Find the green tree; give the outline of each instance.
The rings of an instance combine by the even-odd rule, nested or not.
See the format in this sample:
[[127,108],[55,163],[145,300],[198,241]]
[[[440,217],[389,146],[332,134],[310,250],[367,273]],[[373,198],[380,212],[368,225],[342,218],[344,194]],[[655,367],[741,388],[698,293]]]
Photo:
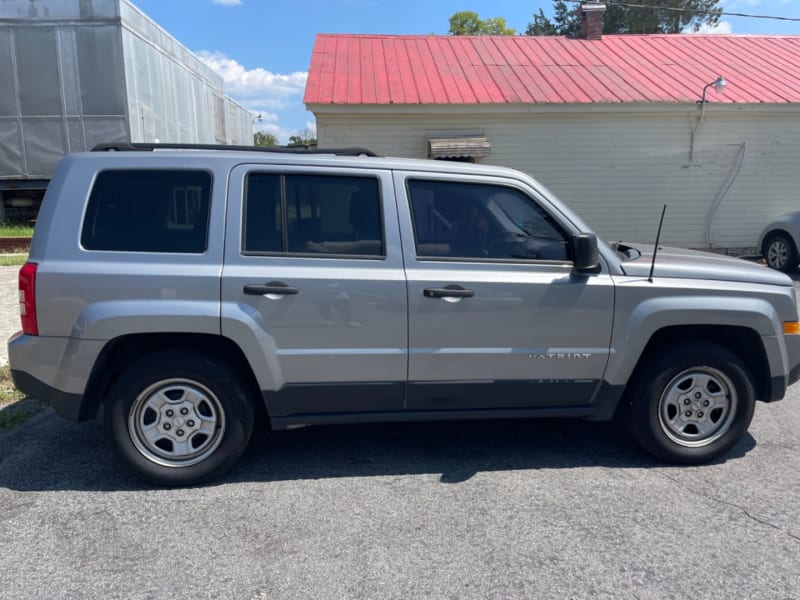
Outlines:
[[278,146],[279,144],[278,138],[274,134],[260,131],[254,134],[254,139],[253,146]]
[[580,29],[580,9],[579,4],[568,3],[563,0],[554,0],[553,5],[554,13],[552,22],[545,15],[540,7],[539,13],[533,15],[533,21],[529,23],[525,33],[527,35],[577,35]]
[[478,14],[472,11],[462,11],[453,14],[449,20],[450,25],[449,34],[452,35],[515,35],[516,31],[506,26],[506,20],[502,17],[489,18],[484,20],[479,18]]
[[550,19],[546,17],[542,9],[540,7],[538,14],[534,12],[533,21],[528,24],[524,35],[531,36],[550,36],[559,35],[556,27]]
[[[704,25],[713,26],[719,23],[720,15],[712,12],[722,10],[721,0],[640,0],[640,4],[648,4],[646,8],[622,6],[611,0],[606,0],[603,34],[621,34],[680,33],[687,29],[697,31]],[[526,29],[526,35],[575,35],[579,32],[581,19],[579,4],[575,3],[571,6],[563,0],[553,0],[554,14],[552,22],[546,17],[540,9]],[[662,10],[666,8],[679,10]]]
[[288,146],[311,146],[317,144],[317,140],[315,134],[309,129],[305,129],[297,134],[289,137]]

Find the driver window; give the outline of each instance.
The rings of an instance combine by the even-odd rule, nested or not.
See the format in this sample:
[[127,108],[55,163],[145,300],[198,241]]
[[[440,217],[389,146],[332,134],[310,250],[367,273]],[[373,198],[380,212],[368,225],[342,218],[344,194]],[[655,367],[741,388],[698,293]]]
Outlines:
[[563,228],[528,196],[515,189],[492,185],[419,180],[409,180],[408,189],[415,235],[416,253],[419,258],[504,259],[547,260],[568,261],[567,235]]

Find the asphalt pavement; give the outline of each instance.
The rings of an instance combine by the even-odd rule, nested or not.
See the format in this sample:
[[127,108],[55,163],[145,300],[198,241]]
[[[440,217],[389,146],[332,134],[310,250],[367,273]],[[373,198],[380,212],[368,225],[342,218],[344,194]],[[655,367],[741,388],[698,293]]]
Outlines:
[[758,405],[751,431],[725,459],[704,467],[667,467],[644,454],[613,424],[557,420],[310,427],[256,438],[238,466],[217,484],[191,489],[164,489],[141,484],[115,463],[98,422],[79,425],[62,420],[49,409],[11,433],[0,434],[0,598],[234,598],[238,599],[355,598],[800,598],[800,383],[780,403]]
[[139,484],[113,461],[98,424],[75,425],[47,411],[0,440],[0,593],[1,598],[705,598],[799,598],[800,504],[800,386],[794,387],[784,402],[759,406],[750,433],[725,460],[706,467],[670,467],[649,459],[612,425],[570,421],[534,421],[317,427],[277,433],[255,440],[237,468],[218,484],[194,489],[161,489]]

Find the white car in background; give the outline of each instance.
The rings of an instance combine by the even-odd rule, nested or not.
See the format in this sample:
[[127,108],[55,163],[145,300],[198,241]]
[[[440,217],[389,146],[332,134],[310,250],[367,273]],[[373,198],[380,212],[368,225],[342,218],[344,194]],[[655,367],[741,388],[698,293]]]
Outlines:
[[800,210],[782,215],[765,227],[759,238],[758,246],[769,267],[788,273],[794,272],[797,268],[800,258],[798,254],[798,248],[800,248]]

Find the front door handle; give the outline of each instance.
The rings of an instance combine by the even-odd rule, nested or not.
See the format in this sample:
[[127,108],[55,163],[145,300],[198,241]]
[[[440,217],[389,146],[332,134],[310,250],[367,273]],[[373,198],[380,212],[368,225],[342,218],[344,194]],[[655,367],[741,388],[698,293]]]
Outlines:
[[246,295],[259,295],[261,296],[269,294],[284,295],[289,295],[298,294],[299,290],[298,288],[290,286],[280,281],[273,281],[263,284],[248,284],[244,286],[243,290]]
[[442,288],[427,288],[423,290],[423,295],[428,298],[444,298],[448,297],[459,298],[474,297],[474,291],[464,288],[459,285],[448,285]]

